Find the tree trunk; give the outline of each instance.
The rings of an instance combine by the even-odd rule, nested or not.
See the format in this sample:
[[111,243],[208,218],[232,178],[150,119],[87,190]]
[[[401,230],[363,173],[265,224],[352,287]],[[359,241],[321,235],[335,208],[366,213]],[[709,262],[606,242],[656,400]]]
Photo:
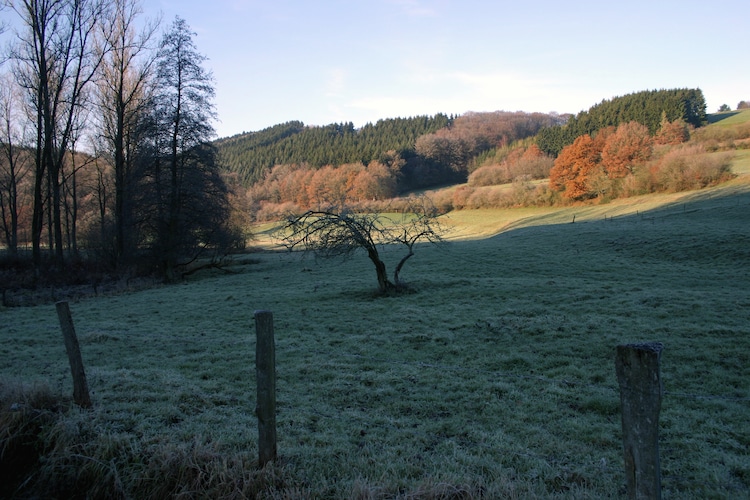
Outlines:
[[379,292],[385,293],[394,286],[390,282],[387,277],[386,266],[382,261],[378,259],[377,261],[372,261],[375,265],[377,274]]
[[373,246],[368,246],[367,250],[368,256],[375,266],[378,284],[379,293],[385,293],[393,287],[393,284],[388,280],[386,266],[384,262],[380,258],[377,249]]
[[396,287],[400,286],[400,282],[399,275],[402,268],[405,263],[408,259],[414,255],[414,253],[411,247],[409,247],[409,253],[402,258],[396,267],[394,271],[394,283]]

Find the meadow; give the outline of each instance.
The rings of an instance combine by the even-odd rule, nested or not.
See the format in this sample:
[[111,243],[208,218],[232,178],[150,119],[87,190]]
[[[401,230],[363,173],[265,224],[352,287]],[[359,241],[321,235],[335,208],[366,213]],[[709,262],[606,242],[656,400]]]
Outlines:
[[[734,170],[742,175],[727,184],[702,191],[620,200],[604,206],[452,212],[443,221],[451,230],[444,245],[420,247],[401,273],[414,292],[389,298],[375,295],[375,273],[364,254],[348,260],[319,260],[309,255],[268,250],[237,256],[228,270],[197,273],[182,284],[74,300],[70,303],[94,404],[91,410],[50,403],[30,415],[53,415],[37,429],[42,457],[19,495],[74,496],[85,489],[92,498],[519,498],[617,498],[625,495],[619,400],[613,356],[618,343],[663,341],[662,372],[665,390],[660,425],[663,498],[750,498],[750,209],[749,156],[739,152]],[[0,400],[6,424],[41,400],[70,398],[72,384],[54,304],[0,310]],[[272,310],[276,334],[278,461],[257,471],[253,311]],[[385,249],[385,259],[391,268],[401,255],[399,249]],[[272,244],[260,235],[257,245]]]

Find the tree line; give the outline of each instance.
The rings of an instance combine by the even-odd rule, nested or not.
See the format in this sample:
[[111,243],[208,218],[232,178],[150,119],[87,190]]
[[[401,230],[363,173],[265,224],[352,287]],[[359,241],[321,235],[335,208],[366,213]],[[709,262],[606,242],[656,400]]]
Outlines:
[[227,168],[236,173],[244,185],[262,184],[277,177],[273,170],[282,167],[287,171],[298,170],[317,170],[324,167],[337,168],[346,165],[359,165],[363,167],[399,163],[398,170],[393,188],[397,193],[465,180],[476,165],[477,156],[535,135],[542,129],[561,122],[561,117],[551,114],[497,111],[499,112],[469,113],[455,117],[444,115],[389,119],[355,129],[351,123],[330,125],[322,127],[307,127],[301,122],[289,122],[254,133],[240,135],[217,141],[217,145]]
[[179,266],[206,250],[229,246],[237,232],[226,223],[230,212],[228,187],[221,173],[217,148],[211,142],[214,137],[213,78],[186,22],[178,17],[162,31],[159,20],[143,19],[138,0],[18,0],[5,3],[18,22],[5,62],[0,108],[2,156],[0,163],[0,213],[5,247],[12,258],[18,255],[20,242],[30,241],[33,265],[38,277],[42,269],[64,270],[80,257],[82,245],[89,256],[95,253],[114,270],[145,262],[167,279],[174,279]]
[[369,123],[357,130],[352,123],[335,123],[324,126],[308,127],[298,120],[278,125],[256,132],[243,134],[216,141],[227,168],[238,174],[242,183],[248,186],[260,180],[273,166],[295,164],[319,168],[327,165],[337,166],[349,163],[366,163],[379,160],[384,153],[393,150],[406,157],[413,152],[415,140],[422,135],[436,131],[450,125],[454,119],[441,113],[433,116],[419,116],[408,118],[383,119],[374,124]]
[[[254,218],[264,220],[276,218],[291,210],[347,205],[373,208],[398,195],[415,190],[465,181],[476,167],[476,158],[483,153],[507,148],[521,140],[532,138],[539,130],[560,120],[557,116],[538,113],[508,112],[490,112],[486,113],[469,113],[449,119],[448,125],[429,133],[417,136],[414,132],[423,128],[413,126],[416,120],[428,124],[429,117],[406,119],[384,120],[372,127],[357,131],[345,126],[346,134],[356,137],[373,152],[368,161],[359,160],[340,163],[317,164],[309,161],[276,165],[262,170],[262,177],[248,187],[248,202]],[[264,152],[267,138],[284,136],[301,123],[294,122],[266,130],[261,134],[232,138],[234,148],[247,147],[248,151],[255,147]],[[403,137],[403,143],[412,146],[383,151],[378,148],[394,144],[388,137]],[[536,161],[535,178],[547,176],[550,167]],[[325,137],[322,133],[332,127],[318,127],[313,135],[305,130],[298,133],[309,138]],[[224,154],[224,144],[228,141],[220,141],[220,151]],[[295,152],[305,159],[305,149]],[[314,143],[316,148],[325,142]],[[536,156],[532,151],[527,158]]]
[[605,100],[586,111],[582,111],[568,120],[565,124],[543,129],[538,135],[536,141],[541,150],[556,157],[566,145],[572,144],[575,139],[586,134],[592,135],[599,130],[633,121],[646,126],[651,134],[656,133],[665,119],[670,122],[681,120],[693,127],[701,127],[707,123],[705,99],[701,89],[674,89],[642,91]]

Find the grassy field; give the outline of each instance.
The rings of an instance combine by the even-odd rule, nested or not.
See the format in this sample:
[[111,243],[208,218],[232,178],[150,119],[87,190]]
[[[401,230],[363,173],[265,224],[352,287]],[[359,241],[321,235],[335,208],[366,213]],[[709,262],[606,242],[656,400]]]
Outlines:
[[[665,384],[660,439],[664,498],[750,498],[750,197],[747,175],[708,191],[627,199],[606,205],[559,210],[469,211],[449,214],[445,222],[454,229],[444,247],[420,247],[402,274],[417,292],[399,297],[376,298],[374,270],[362,254],[349,261],[328,261],[279,252],[264,252],[238,257],[231,274],[199,274],[183,284],[71,302],[94,405],[93,411],[67,410],[44,430],[47,458],[28,484],[64,492],[93,484],[92,497],[358,498],[610,498],[624,495],[619,399],[613,363],[616,344],[645,341],[663,341],[662,372]],[[0,371],[4,395],[30,387],[68,396],[72,386],[54,304],[0,310]],[[273,310],[277,341],[279,461],[264,472],[255,471],[256,442],[253,310]],[[735,170],[747,169],[748,155],[739,155]],[[392,267],[400,254],[386,250],[386,258]]]

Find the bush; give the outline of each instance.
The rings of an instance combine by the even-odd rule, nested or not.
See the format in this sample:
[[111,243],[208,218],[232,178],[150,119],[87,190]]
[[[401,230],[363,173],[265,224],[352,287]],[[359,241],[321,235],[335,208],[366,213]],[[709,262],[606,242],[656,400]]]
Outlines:
[[454,209],[453,196],[451,192],[446,189],[433,192],[429,192],[428,195],[431,199],[437,210],[441,213],[448,213]]
[[295,213],[300,211],[300,207],[292,202],[278,203],[264,202],[255,213],[255,220],[260,222],[273,221],[283,219],[288,213]]
[[505,162],[499,165],[489,165],[483,166],[475,170],[468,178],[468,184],[471,186],[486,186],[506,184],[514,181],[519,178],[524,179],[542,179],[548,177],[554,161],[551,157],[545,156],[537,156],[535,157],[523,157],[514,162]]
[[732,177],[731,168],[732,153],[714,154],[706,153],[704,147],[698,145],[672,149],[657,163],[651,169],[654,185],[654,190],[661,191],[675,192],[702,188],[728,180]]

